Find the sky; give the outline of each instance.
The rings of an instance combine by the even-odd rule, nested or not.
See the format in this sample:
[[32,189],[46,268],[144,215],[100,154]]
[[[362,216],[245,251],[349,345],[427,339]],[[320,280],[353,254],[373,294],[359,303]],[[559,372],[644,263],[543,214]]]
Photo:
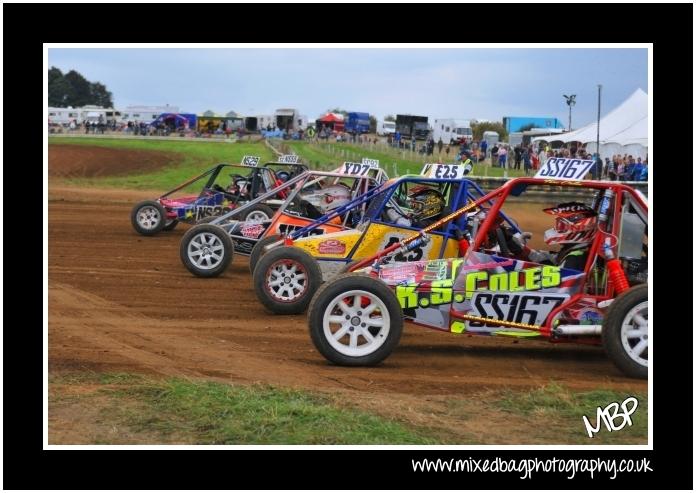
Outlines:
[[199,114],[209,109],[222,115],[232,110],[245,115],[272,114],[277,108],[295,108],[312,120],[332,108],[367,112],[381,119],[386,115],[401,113],[426,115],[432,118],[471,118],[501,121],[503,116],[532,116],[557,117],[567,127],[568,108],[563,95],[577,94],[576,103],[572,110],[573,130],[597,119],[597,85],[602,84],[602,115],[618,105],[638,88],[648,91],[648,48],[535,48],[513,49],[491,48],[461,49],[406,48],[400,49],[368,48],[262,48],[175,48],[49,48],[47,65],[59,67],[64,73],[74,68],[92,82],[101,81],[112,92],[116,109],[132,105],[177,105],[181,111]]

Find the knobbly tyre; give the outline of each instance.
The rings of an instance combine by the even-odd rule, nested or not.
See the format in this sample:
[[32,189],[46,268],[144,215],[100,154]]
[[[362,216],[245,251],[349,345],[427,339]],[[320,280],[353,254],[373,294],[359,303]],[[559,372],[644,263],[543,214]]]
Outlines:
[[[529,338],[543,338],[553,342],[570,342],[602,344],[613,363],[629,377],[648,378],[648,271],[647,267],[648,209],[647,199],[639,191],[615,182],[581,181],[579,172],[560,179],[520,178],[514,179],[475,202],[482,210],[477,220],[470,221],[475,232],[469,250],[462,257],[431,261],[382,263],[398,249],[409,250],[411,245],[427,240],[431,232],[424,231],[353,266],[352,271],[327,283],[318,291],[309,308],[308,323],[312,341],[323,356],[333,363],[350,366],[375,365],[387,358],[399,343],[404,320],[446,332]],[[567,240],[559,253],[534,252],[525,245],[525,237],[512,234],[499,219],[501,208],[509,197],[522,194],[530,186],[549,184],[567,188],[591,190],[594,195],[593,205],[569,203],[545,211],[556,216],[556,225],[545,234],[547,241]],[[486,209],[484,202],[495,199],[494,206]],[[466,212],[465,208],[452,215],[451,220]],[[572,245],[576,240],[585,246]]]
[[[179,222],[194,224],[207,221],[212,217],[219,216],[244,204],[282,184],[286,180],[307,170],[307,166],[288,158],[259,166],[260,158],[253,156],[244,156],[241,163],[237,164],[222,163],[185,182],[154,200],[143,201],[135,205],[131,213],[131,223],[137,233],[148,236],[153,235],[163,230],[173,230]],[[255,210],[247,210],[247,215],[255,220],[268,219],[282,202],[285,197],[281,195],[276,198],[272,195]],[[196,195],[171,196],[198,182],[203,182],[201,191]],[[228,176],[231,180],[227,183],[223,170],[234,170]],[[274,170],[271,166],[285,168],[281,170]],[[239,172],[246,173],[245,177]]]
[[[263,246],[278,241],[286,235],[293,237],[295,231],[302,229],[302,235],[317,235],[354,228],[361,218],[364,208],[349,209],[342,207],[352,199],[376,188],[388,178],[377,161],[362,163],[344,163],[333,172],[317,171],[306,171],[292,178],[282,185],[242,206],[214,219],[209,223],[195,226],[187,231],[180,242],[180,257],[183,264],[190,272],[199,277],[215,277],[224,272],[232,259],[233,253],[250,256],[250,272],[264,252]],[[286,198],[271,217],[263,221],[249,220],[248,210],[256,211],[259,204],[278,194],[285,194]],[[245,216],[247,220],[235,220]]]
[[[485,194],[473,181],[463,178],[467,168],[454,164],[426,164],[421,175],[407,175],[389,180],[379,188],[353,200],[344,206],[347,210],[367,206],[361,221],[355,229],[306,237],[306,230],[300,229],[283,242],[275,242],[266,246],[268,250],[257,263],[253,275],[255,291],[259,300],[272,312],[278,314],[297,314],[305,311],[312,297],[323,281],[331,279],[346,269],[349,264],[393,245],[397,245],[426,225]],[[413,261],[444,258],[456,255],[466,244],[466,215],[431,232],[431,241],[396,255],[394,259]],[[518,233],[517,226],[505,216],[511,227]],[[299,274],[301,281],[296,280]]]

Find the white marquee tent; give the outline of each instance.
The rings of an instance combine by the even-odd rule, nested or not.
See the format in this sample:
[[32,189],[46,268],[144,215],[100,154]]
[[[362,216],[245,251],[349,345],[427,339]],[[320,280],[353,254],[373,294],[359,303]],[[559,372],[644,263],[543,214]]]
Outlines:
[[[614,154],[630,154],[644,158],[647,156],[648,140],[648,95],[641,89],[637,89],[628,99],[600,119],[600,156],[609,157]],[[542,140],[560,141],[565,143],[577,141],[586,145],[588,152],[595,152],[597,137],[597,121],[577,130],[550,137],[537,137],[532,139],[533,141]]]

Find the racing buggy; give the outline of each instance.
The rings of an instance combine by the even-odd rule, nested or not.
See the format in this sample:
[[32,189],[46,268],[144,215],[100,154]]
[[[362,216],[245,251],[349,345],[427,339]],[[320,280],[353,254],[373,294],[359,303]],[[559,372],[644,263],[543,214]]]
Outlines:
[[[283,242],[277,241],[266,246],[266,251],[257,262],[253,274],[254,287],[258,299],[271,311],[277,314],[297,314],[305,311],[312,297],[322,283],[344,271],[352,262],[368,257],[385,248],[396,245],[424,227],[484,194],[477,184],[463,177],[466,170],[461,164],[426,164],[421,175],[407,175],[387,181],[381,187],[355,199],[344,206],[345,211],[368,205],[356,229],[307,236],[302,228]],[[401,261],[414,261],[444,258],[458,254],[467,240],[464,236],[468,219],[464,216],[457,220],[432,230],[431,241],[396,254],[393,259]]]
[[[307,170],[307,166],[300,164],[296,156],[290,155],[282,159],[259,166],[260,158],[253,156],[244,156],[241,163],[237,164],[222,163],[185,182],[154,200],[143,201],[135,205],[131,213],[131,223],[136,232],[148,236],[153,235],[163,230],[168,231],[173,230],[179,222],[195,224],[230,211],[277,187],[290,178]],[[256,210],[247,210],[247,215],[256,220],[269,219],[273,214],[273,210],[281,204],[285,197],[282,192],[277,196],[272,195]],[[199,194],[173,195],[200,182],[204,183]]]
[[[289,235],[293,238],[346,230],[355,227],[363,214],[365,207],[349,209],[342,206],[354,198],[376,188],[388,178],[384,171],[380,169],[378,161],[365,159],[362,163],[345,163],[333,172],[323,171],[306,171],[290,179],[282,185],[236,209],[213,219],[207,224],[200,224],[188,230],[180,242],[180,259],[189,271],[199,277],[216,277],[226,270],[235,252],[250,257],[249,267],[251,272],[263,252],[263,247]],[[272,216],[259,221],[251,215],[263,206],[263,202],[280,193],[287,197]],[[247,220],[236,220],[243,217]]]
[[[581,181],[583,174],[565,171],[575,178],[553,176],[570,167],[583,167],[591,161],[551,158],[536,176],[545,171],[553,178],[516,178],[442,220],[451,221],[478,208],[469,223],[472,240],[465,254],[458,257],[428,261],[385,263],[394,253],[436,242],[429,227],[351,267],[351,271],[322,286],[313,299],[308,314],[309,331],[314,345],[327,360],[340,365],[375,365],[387,358],[399,342],[404,320],[446,332],[526,338],[543,338],[550,341],[602,344],[613,363],[628,376],[639,378],[648,378],[648,203],[643,193],[617,182]],[[562,246],[559,251],[532,250],[529,245],[529,235],[513,233],[501,218],[502,207],[508,199],[540,185],[552,185],[586,198],[585,202],[568,202],[544,210],[555,218],[555,226],[545,232],[545,243]]]

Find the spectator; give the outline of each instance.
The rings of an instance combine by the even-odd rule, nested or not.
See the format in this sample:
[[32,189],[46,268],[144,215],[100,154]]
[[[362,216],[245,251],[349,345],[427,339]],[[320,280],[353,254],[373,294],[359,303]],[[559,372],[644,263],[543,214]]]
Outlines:
[[[538,154],[538,165],[542,165],[547,160],[549,156],[547,151],[548,147],[544,148],[540,148],[540,152]],[[538,166],[537,167],[534,169],[538,169]]]
[[611,161],[609,158],[605,158],[605,173],[608,180],[614,181],[616,180],[615,165],[614,161],[615,157],[615,155],[613,155]]
[[450,147],[448,144],[445,149],[446,156],[448,157],[450,151]]
[[438,147],[438,154],[441,154],[442,152],[442,148],[444,144],[443,143],[443,142],[441,138],[438,141],[437,145]]
[[[531,168],[531,148],[525,148],[520,149],[521,153],[520,157],[524,164],[524,169],[526,177],[529,175],[529,171]],[[517,162],[514,169],[519,169]],[[514,158],[517,159],[517,157]]]
[[503,145],[498,151],[498,161],[500,165],[501,168],[506,168],[507,153],[508,153],[506,146]]
[[492,166],[497,166],[498,162],[498,158],[499,148],[497,144],[493,144],[495,145],[491,148],[491,156]]
[[481,158],[485,160],[487,152],[488,144],[486,140],[484,138],[480,143],[480,147],[482,154],[483,157]]
[[[520,165],[523,158],[523,155],[526,150],[527,149],[523,150],[520,145],[516,145],[514,148],[514,169],[520,169]],[[526,171],[526,166],[525,169]]]
[[630,180],[635,181],[641,181],[641,176],[643,175],[644,169],[644,165],[641,157],[638,157],[636,162],[632,170],[632,172],[630,176]]

